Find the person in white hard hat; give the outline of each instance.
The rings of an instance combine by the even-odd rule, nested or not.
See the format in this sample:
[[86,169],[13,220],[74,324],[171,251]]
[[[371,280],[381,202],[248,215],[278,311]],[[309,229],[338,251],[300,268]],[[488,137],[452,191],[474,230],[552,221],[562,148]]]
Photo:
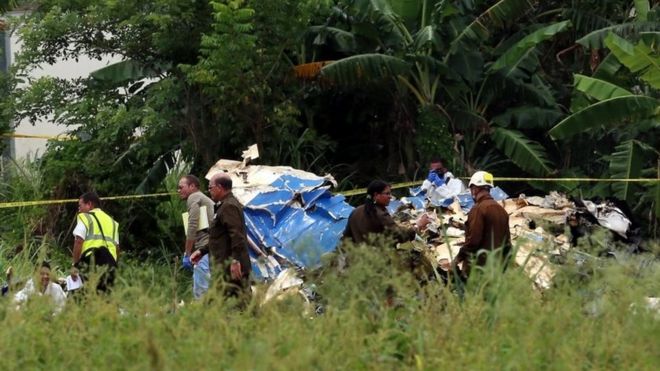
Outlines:
[[456,267],[458,263],[463,263],[462,272],[466,278],[470,272],[470,261],[474,260],[477,266],[485,266],[487,256],[486,252],[497,251],[501,256],[506,267],[510,255],[511,243],[509,224],[509,217],[504,208],[491,197],[490,190],[493,186],[493,175],[484,171],[477,171],[472,176],[469,183],[469,188],[475,204],[469,212],[466,226],[465,241],[451,266]]

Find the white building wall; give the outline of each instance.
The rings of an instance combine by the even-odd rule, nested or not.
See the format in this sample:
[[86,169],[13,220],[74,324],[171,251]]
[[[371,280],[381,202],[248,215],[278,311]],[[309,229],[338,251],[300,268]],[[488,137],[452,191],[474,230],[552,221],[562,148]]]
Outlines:
[[[119,57],[109,58],[105,58],[101,60],[91,59],[85,56],[80,56],[77,62],[73,60],[59,61],[52,65],[41,65],[29,74],[30,78],[35,79],[41,77],[47,76],[70,79],[88,76],[89,73],[113,63],[120,61]],[[46,148],[47,139],[21,138],[10,138],[11,156],[17,159],[29,157],[33,158],[42,155]],[[57,125],[47,118],[42,118],[35,126],[24,120],[19,123],[15,130],[15,134],[21,134],[43,136],[56,136],[65,132],[68,128],[63,126]],[[9,39],[9,64],[11,65],[22,48],[17,32],[13,32]]]

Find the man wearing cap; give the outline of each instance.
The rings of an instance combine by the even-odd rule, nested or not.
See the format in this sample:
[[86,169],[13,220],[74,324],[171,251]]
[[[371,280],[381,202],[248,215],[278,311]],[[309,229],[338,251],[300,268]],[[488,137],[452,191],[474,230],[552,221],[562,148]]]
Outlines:
[[458,263],[463,263],[462,272],[466,278],[470,272],[470,260],[474,259],[478,266],[486,265],[487,252],[496,251],[503,261],[505,269],[510,256],[511,244],[509,225],[509,217],[504,208],[491,197],[490,190],[493,186],[493,175],[484,171],[476,171],[469,181],[469,190],[476,203],[469,212],[466,224],[465,241],[451,266],[456,267]]

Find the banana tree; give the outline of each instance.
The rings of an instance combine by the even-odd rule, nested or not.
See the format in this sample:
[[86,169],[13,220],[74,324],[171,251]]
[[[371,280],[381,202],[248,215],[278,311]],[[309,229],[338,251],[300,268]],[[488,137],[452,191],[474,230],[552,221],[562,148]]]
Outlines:
[[[371,52],[359,53],[322,66],[321,76],[339,85],[358,85],[367,82],[389,82],[398,87],[394,91],[407,91],[416,99],[420,112],[417,130],[420,137],[438,134],[447,131],[435,127],[427,132],[421,132],[430,110],[432,127],[447,125],[450,129],[444,141],[436,136],[437,145],[435,151],[449,150],[452,157],[453,135],[459,130],[454,123],[455,119],[446,109],[459,96],[470,90],[469,84],[481,80],[484,73],[483,58],[475,45],[489,37],[493,31],[512,24],[516,19],[532,9],[536,2],[525,0],[499,0],[481,12],[477,12],[477,6],[482,6],[486,2],[460,1],[456,3],[426,0],[419,2],[416,9],[411,9],[411,2],[374,0],[356,2],[363,13],[351,27],[352,39],[346,38],[346,33],[331,32],[345,41],[375,37],[374,48]],[[508,132],[504,129],[499,132],[499,143],[507,146],[507,151],[522,160],[519,148],[538,149],[536,145],[525,140],[517,133]],[[566,24],[538,33],[512,48],[522,54],[533,54],[534,46],[562,29]],[[502,60],[497,68],[509,67],[512,72],[521,68],[508,60]],[[405,6],[407,19],[392,9],[401,9]],[[459,93],[443,85],[459,85]],[[529,169],[537,169],[524,161],[516,161]],[[530,158],[545,159],[544,155],[536,153]],[[518,143],[515,151],[511,151],[511,143]],[[547,161],[541,161],[542,167],[548,170]],[[473,97],[466,100],[474,102]],[[439,96],[444,90],[445,96]],[[541,36],[545,32],[548,36]]]
[[[330,63],[321,69],[322,76],[339,84],[346,85],[362,84],[366,81],[390,80],[404,87],[413,94],[420,105],[432,105],[435,101],[441,74],[439,72],[446,68],[444,63],[435,57],[439,40],[435,26],[429,23],[426,10],[442,1],[425,0],[417,4],[394,0],[355,1],[354,8],[357,13],[353,21],[351,33],[356,37],[370,39],[374,49],[370,52],[359,53]],[[410,18],[406,19],[392,9],[405,9],[405,15],[420,14],[417,22],[411,22]],[[414,9],[413,5],[417,5],[419,9]]]
[[555,167],[543,145],[532,137],[543,138],[542,133],[562,116],[550,88],[540,72],[539,48],[541,43],[570,28],[569,20],[546,25],[534,25],[522,31],[522,35],[513,35],[513,41],[506,40],[502,44],[511,46],[490,55],[484,54],[485,61],[482,76],[472,80],[464,78],[467,85],[446,105],[449,113],[454,119],[454,131],[462,134],[461,158],[464,166],[469,172],[479,167],[493,170],[507,163],[512,163],[518,168],[529,174],[544,176],[556,172]]
[[[629,179],[644,177],[660,178],[660,170],[657,166],[660,159],[660,140],[660,101],[657,96],[660,89],[660,56],[658,48],[658,33],[640,33],[633,43],[611,32],[603,40],[604,45],[610,50],[610,59],[608,69],[614,68],[618,75],[626,74],[631,77],[629,86],[621,86],[603,79],[575,74],[574,79],[574,88],[577,96],[582,98],[582,103],[576,105],[573,113],[560,122],[548,132],[556,140],[568,140],[577,135],[590,136],[595,141],[616,140],[613,152],[601,156],[600,161],[609,165],[605,173],[605,177]],[[629,202],[634,202],[637,210],[655,207],[655,214],[657,219],[660,202],[659,184],[651,182],[640,187],[631,182],[613,184],[610,189],[614,195]],[[606,78],[613,74],[599,74]]]

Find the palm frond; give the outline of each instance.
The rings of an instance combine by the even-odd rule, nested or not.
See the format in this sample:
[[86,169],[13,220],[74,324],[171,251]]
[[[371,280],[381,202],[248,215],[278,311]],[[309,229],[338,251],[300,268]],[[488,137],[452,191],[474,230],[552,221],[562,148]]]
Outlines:
[[[644,153],[638,141],[634,140],[628,140],[615,147],[615,152],[609,158],[609,166],[612,177],[615,178],[626,179],[639,178],[642,171],[644,160]],[[634,194],[634,187],[632,183],[626,182],[617,182],[612,185],[617,197],[627,201],[632,201]]]
[[633,95],[633,93],[614,84],[598,79],[578,74],[574,74],[574,88],[599,101],[622,96]]
[[400,58],[381,54],[361,54],[339,60],[324,66],[321,70],[321,75],[341,85],[352,85],[362,83],[366,81],[374,81],[381,80],[407,74],[410,72],[410,64]]
[[163,154],[153,163],[151,168],[147,172],[142,180],[135,190],[136,194],[144,194],[152,192],[166,177],[168,169],[172,167],[176,162],[176,149],[173,149]]
[[499,0],[476,18],[461,32],[457,36],[452,42],[448,55],[455,53],[458,49],[460,44],[466,40],[480,40],[488,38],[491,31],[502,27],[513,22],[519,17],[528,11],[533,8],[535,1],[527,0]]
[[655,89],[660,89],[660,59],[651,47],[647,45],[642,41],[634,45],[630,43],[626,40],[610,32],[604,41],[607,46],[622,64],[626,66],[631,72],[639,74],[640,78],[647,82]]
[[648,0],[634,0],[635,10],[637,15],[637,19],[640,21],[647,21],[648,19],[648,14],[650,10],[650,5]]
[[138,62],[131,59],[126,60],[114,63],[94,71],[90,73],[90,76],[93,80],[117,85],[121,85],[127,82],[143,79],[143,78],[154,77],[158,75],[158,71],[154,68],[148,67]]
[[496,128],[492,134],[492,137],[497,147],[505,153],[508,158],[520,168],[529,173],[538,176],[544,176],[552,172],[554,166],[548,158],[546,151],[539,143],[528,138],[519,131],[502,128]]
[[351,32],[339,28],[326,26],[313,26],[308,28],[308,32],[312,34],[317,34],[313,41],[314,45],[318,46],[327,44],[331,42],[333,47],[337,50],[346,53],[356,50],[356,46],[355,35]]
[[439,40],[437,36],[435,26],[428,25],[422,28],[413,36],[413,46],[414,50],[424,50],[433,48],[438,49],[439,47]]
[[500,70],[505,68],[512,70],[516,68],[524,57],[540,43],[551,38],[556,34],[565,30],[571,26],[570,21],[562,21],[539,29],[526,36],[512,46],[499,57],[493,64],[490,69],[494,71]]
[[610,32],[616,33],[617,35],[624,36],[628,36],[636,34],[643,31],[656,31],[658,27],[658,22],[629,22],[606,27],[596,30],[575,41],[579,44],[589,49],[598,49],[603,48],[605,39]]
[[593,77],[603,80],[610,81],[610,82],[615,81],[618,76],[618,71],[622,68],[622,64],[618,60],[612,52],[604,58],[593,73]]
[[626,120],[633,120],[646,117],[653,114],[657,108],[659,103],[657,99],[651,97],[632,95],[634,96],[624,96],[612,98],[595,103],[571,115],[563,120],[550,130],[549,133],[554,139],[563,139],[588,130],[599,127],[622,123]]

